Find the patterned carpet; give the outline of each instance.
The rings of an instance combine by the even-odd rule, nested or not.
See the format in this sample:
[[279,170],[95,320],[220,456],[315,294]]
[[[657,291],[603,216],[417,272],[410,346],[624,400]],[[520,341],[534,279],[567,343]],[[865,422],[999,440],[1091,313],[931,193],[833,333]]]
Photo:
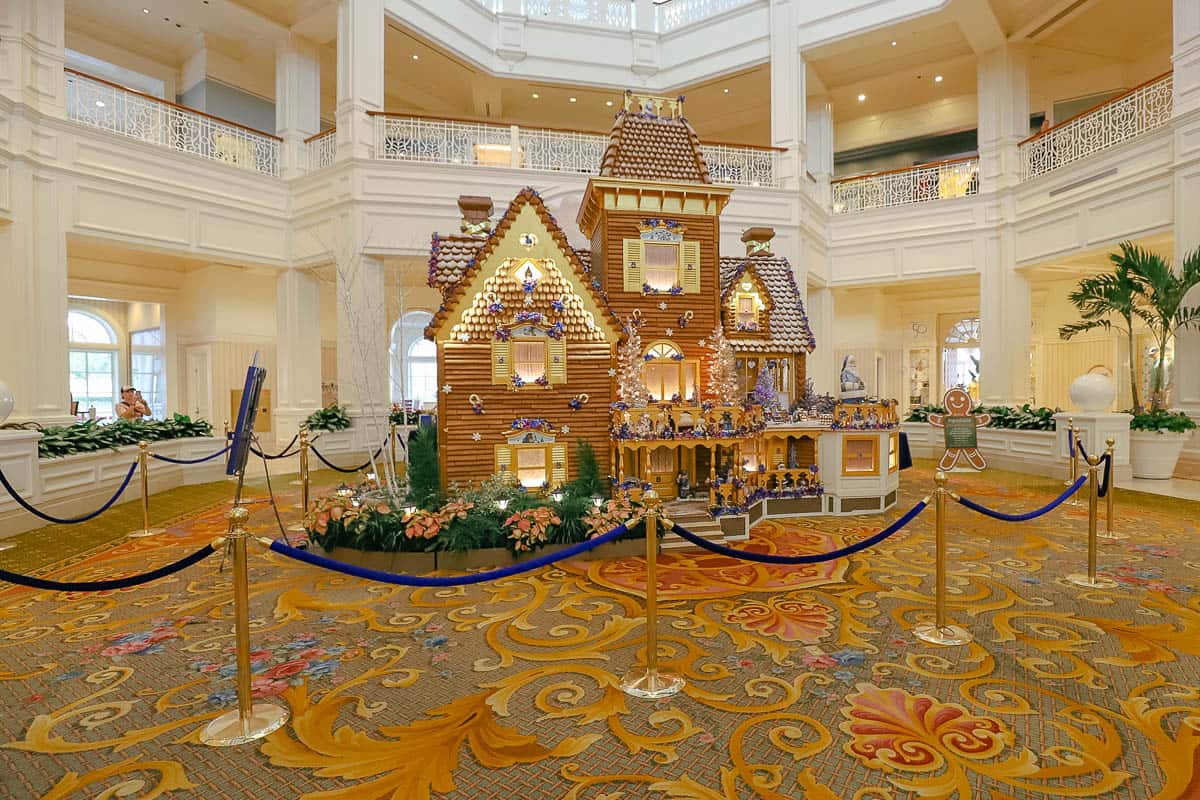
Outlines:
[[[615,687],[643,644],[641,560],[581,562],[465,589],[413,591],[364,583],[251,549],[255,695],[291,706],[293,720],[265,741],[231,750],[206,748],[196,738],[204,723],[235,703],[229,585],[216,557],[155,585],[94,596],[0,588],[0,798],[228,798],[634,800],[985,798],[1200,798],[1200,504],[1124,492],[1119,499],[1117,525],[1132,538],[1100,548],[1101,572],[1120,582],[1115,590],[1081,590],[1063,578],[1086,567],[1086,509],[1066,506],[1035,522],[1006,525],[950,505],[950,614],[977,636],[972,645],[941,649],[914,640],[911,628],[932,616],[932,510],[873,551],[829,564],[795,569],[753,565],[713,556],[669,554],[663,557],[661,639],[671,665],[689,680],[685,693],[667,701],[634,701]],[[176,559],[225,530],[222,505],[175,524],[164,537],[104,547],[48,574],[76,580],[144,570]],[[900,505],[886,516],[763,522],[749,546],[783,553],[818,552],[869,535],[930,491],[931,466],[907,471]],[[986,477],[954,475],[951,488],[993,507],[1022,512],[1048,501],[1062,486],[1046,480],[990,472]],[[275,519],[260,507],[251,519],[256,533],[272,535]]]

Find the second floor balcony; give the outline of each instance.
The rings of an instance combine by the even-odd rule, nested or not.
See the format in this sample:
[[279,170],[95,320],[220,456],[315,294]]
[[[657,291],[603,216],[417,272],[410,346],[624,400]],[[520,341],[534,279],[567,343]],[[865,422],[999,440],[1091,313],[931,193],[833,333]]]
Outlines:
[[979,163],[977,155],[923,164],[904,169],[890,170],[835,180],[831,184],[833,214],[844,214],[923,203],[931,201],[969,196],[979,193]]

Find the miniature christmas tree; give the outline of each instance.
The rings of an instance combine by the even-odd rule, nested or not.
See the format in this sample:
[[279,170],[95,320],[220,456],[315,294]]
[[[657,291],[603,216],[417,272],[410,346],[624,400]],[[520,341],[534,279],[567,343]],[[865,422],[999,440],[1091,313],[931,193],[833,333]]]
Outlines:
[[753,390],[753,401],[762,407],[764,416],[768,418],[775,418],[781,416],[784,412],[780,402],[778,393],[775,388],[774,368],[767,366],[765,361],[758,374],[757,380]]
[[625,324],[626,339],[618,349],[618,369],[617,374],[619,398],[631,407],[646,407],[650,400],[650,394],[642,379],[644,361],[641,340],[637,325],[630,321]]
[[740,403],[739,386],[733,349],[725,337],[722,326],[718,324],[706,343],[710,352],[709,359],[709,396],[715,404],[725,406]]

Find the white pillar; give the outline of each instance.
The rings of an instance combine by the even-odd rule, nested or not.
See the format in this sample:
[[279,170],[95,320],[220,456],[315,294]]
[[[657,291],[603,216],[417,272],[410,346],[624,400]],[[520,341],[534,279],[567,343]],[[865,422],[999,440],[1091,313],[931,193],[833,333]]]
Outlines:
[[1028,278],[1015,268],[1013,231],[1009,227],[1001,232],[999,239],[989,242],[979,284],[980,316],[980,400],[985,405],[1001,405],[1018,406],[1029,401],[1030,350],[1032,342],[1032,298]]
[[0,225],[0,286],[4,287],[0,308],[0,379],[9,384],[16,404],[10,422],[35,421],[46,424],[62,424],[73,421],[69,411],[68,349],[67,338],[67,262],[64,217],[69,211],[62,185],[53,174],[38,174],[25,161],[15,161],[10,165],[13,219],[10,225]]
[[813,381],[814,391],[818,394],[830,393],[836,397],[838,388],[837,371],[834,355],[833,328],[834,304],[833,290],[827,287],[808,287],[806,309],[810,326],[816,341],[816,350],[807,356],[806,363],[807,377]]
[[275,416],[276,437],[286,439],[311,412],[321,407],[321,347],[319,282],[310,272],[298,269],[288,269],[280,272],[277,278],[276,321],[277,325],[277,362]]
[[0,5],[0,94],[15,102],[35,108],[43,114],[64,117],[66,88],[64,73],[64,0],[4,0]]
[[374,130],[369,111],[382,111],[384,100],[384,37],[385,21],[383,0],[338,0],[337,64],[337,156],[339,160],[354,158],[370,158],[374,145]]
[[770,23],[769,34],[771,97],[771,129],[772,145],[787,149],[781,160],[782,184],[784,188],[798,188],[805,167],[806,79],[804,62],[799,50],[797,24],[791,0],[769,0]]
[[1019,183],[1019,162],[1017,144],[1029,134],[1028,46],[1018,43],[1010,43],[1002,47],[984,53],[979,56],[977,77],[978,99],[978,147],[980,155],[980,189],[985,192],[996,191]]
[[806,98],[806,132],[807,136],[806,157],[806,169],[816,181],[813,194],[816,200],[823,205],[828,206],[830,199],[830,187],[834,166],[834,133],[831,98],[823,95],[819,97]]
[[276,134],[283,138],[281,165],[283,177],[292,177],[302,173],[306,165],[304,140],[320,131],[320,66],[319,49],[316,43],[292,32],[276,46]]
[[[1192,142],[1200,138],[1200,5],[1193,0],[1174,0],[1173,17],[1173,112],[1176,142]],[[1200,150],[1194,147],[1177,147],[1175,151],[1174,179],[1174,263],[1178,267],[1188,253],[1200,247]],[[1171,406],[1186,412],[1200,424],[1200,330],[1191,328],[1176,335]],[[1200,432],[1194,432],[1177,465],[1176,475],[1200,479]],[[1200,304],[1200,286],[1190,292],[1185,301],[1188,305]]]
[[384,273],[382,260],[360,254],[345,264],[337,265],[337,374],[339,403],[358,415],[365,415],[386,410],[389,405],[389,371]]

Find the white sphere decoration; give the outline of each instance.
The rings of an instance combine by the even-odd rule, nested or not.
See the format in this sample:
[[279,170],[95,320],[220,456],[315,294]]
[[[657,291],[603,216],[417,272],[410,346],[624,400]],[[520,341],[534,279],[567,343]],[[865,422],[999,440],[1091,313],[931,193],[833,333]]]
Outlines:
[[4,423],[14,409],[15,401],[12,393],[7,385],[0,379],[0,424]]
[[1087,373],[1076,378],[1070,385],[1069,394],[1071,400],[1078,409],[1084,412],[1105,412],[1110,408],[1116,397],[1116,386],[1111,378],[1101,373]]

